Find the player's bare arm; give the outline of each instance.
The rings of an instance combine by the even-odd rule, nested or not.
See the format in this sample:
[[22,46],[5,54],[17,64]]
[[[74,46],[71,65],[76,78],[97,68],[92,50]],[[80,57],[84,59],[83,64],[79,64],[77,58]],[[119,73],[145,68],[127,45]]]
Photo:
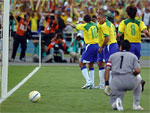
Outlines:
[[143,31],[147,38],[150,38],[150,35],[147,29],[144,29]]
[[136,68],[133,73],[133,75],[138,76],[136,75],[140,74],[140,68]]

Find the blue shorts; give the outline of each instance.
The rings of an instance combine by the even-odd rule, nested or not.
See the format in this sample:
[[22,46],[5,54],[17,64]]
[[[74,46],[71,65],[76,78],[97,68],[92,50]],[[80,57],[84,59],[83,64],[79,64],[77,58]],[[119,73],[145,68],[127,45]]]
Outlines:
[[114,44],[106,45],[104,48],[105,58],[105,62],[107,62],[111,54],[112,55],[114,53],[119,51],[119,47],[117,43],[112,43]]
[[140,53],[141,49],[141,44],[139,43],[131,43],[131,45],[130,52],[134,54],[138,57],[139,60],[141,55]]
[[[104,52],[104,48],[101,53],[98,52],[97,62],[102,61],[100,62],[105,62]],[[101,47],[100,46],[100,48],[101,48]]]
[[98,44],[89,44],[85,46],[83,50],[82,56],[80,61],[83,63],[92,63],[97,62],[97,55],[99,47]]

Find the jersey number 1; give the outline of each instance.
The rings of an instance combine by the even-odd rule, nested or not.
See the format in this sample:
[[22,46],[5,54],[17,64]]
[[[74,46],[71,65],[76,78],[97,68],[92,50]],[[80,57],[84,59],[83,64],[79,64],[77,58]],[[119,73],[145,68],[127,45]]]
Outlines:
[[121,56],[121,58],[120,69],[122,68],[122,64],[124,57],[125,56]]

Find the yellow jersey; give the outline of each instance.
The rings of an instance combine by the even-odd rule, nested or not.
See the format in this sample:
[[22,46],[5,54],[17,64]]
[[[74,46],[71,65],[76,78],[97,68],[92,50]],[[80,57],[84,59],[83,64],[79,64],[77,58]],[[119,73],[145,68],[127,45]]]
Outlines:
[[109,41],[108,41],[107,45],[115,43],[117,43],[116,36],[116,31],[115,27],[110,21],[106,19],[106,20],[101,26],[101,27],[104,37],[108,37],[107,36],[109,37]]
[[101,47],[104,41],[104,37],[101,26],[98,22],[97,26],[98,30],[98,43],[100,47]]
[[128,40],[130,43],[141,43],[141,31],[142,31],[147,28],[144,23],[145,22],[134,19],[125,19],[127,20],[123,20],[119,25],[118,32],[122,34],[124,33],[124,39]]
[[31,23],[31,31],[33,32],[37,32],[38,28],[38,23],[37,25],[38,21],[38,16],[36,14],[34,17],[30,17]]
[[97,28],[96,24],[92,22],[90,22],[88,23],[75,25],[77,26],[75,27],[77,31],[80,30],[84,31],[83,32],[85,45],[86,44],[94,44],[98,43],[98,39],[97,32],[98,31]]

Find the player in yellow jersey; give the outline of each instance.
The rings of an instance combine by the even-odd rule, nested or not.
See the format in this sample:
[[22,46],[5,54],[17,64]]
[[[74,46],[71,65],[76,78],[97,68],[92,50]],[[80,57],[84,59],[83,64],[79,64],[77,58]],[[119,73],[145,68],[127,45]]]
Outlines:
[[[85,23],[83,24],[79,24],[75,26],[72,24],[68,24],[75,28],[77,29],[75,30],[82,30],[83,32],[84,37],[84,41],[86,45],[83,51],[82,56],[80,62],[80,67],[83,75],[86,81],[86,83],[82,88],[82,89],[91,88],[93,86],[94,82],[94,65],[93,67],[94,62],[97,62],[97,55],[99,46],[98,45],[97,28],[96,24],[92,22],[91,21],[91,17],[89,15],[85,15],[84,18]],[[86,64],[89,64],[89,73],[88,75],[88,71],[86,67]],[[89,76],[90,74],[90,78]]]
[[[101,28],[104,38],[104,40],[100,48],[99,49],[99,53],[102,53],[104,50],[104,56],[106,64],[109,58],[109,56],[118,51],[119,51],[119,49],[116,38],[116,31],[115,27],[110,21],[106,19],[105,15],[101,13],[97,18],[98,18],[98,21],[101,26]],[[111,75],[110,77],[110,82],[111,80]]]
[[105,58],[105,62],[107,62],[110,55],[118,51],[119,50],[116,38],[116,30],[114,25],[108,20],[106,18],[104,14],[100,14],[98,18],[99,24],[101,25],[101,29],[104,36],[104,40],[102,44],[100,50],[99,48],[99,53],[101,53],[104,48]]
[[137,12],[137,8],[134,6],[128,6],[126,10],[127,14],[129,18],[125,20],[121,21],[121,23],[119,25],[118,34],[119,38],[123,33],[124,35],[124,39],[129,41],[131,44],[130,52],[131,52],[137,56],[138,58],[139,59],[140,59],[140,55],[141,45],[140,46],[141,40],[141,32],[144,32],[147,37],[150,37],[149,33],[148,32],[147,28],[144,23],[143,21],[136,20],[135,17]]
[[[137,56],[139,60],[140,58],[141,54],[140,56],[141,44],[140,46],[141,40],[141,32],[144,32],[147,37],[150,37],[150,35],[148,31],[146,26],[145,25],[143,21],[136,20],[135,17],[137,12],[137,8],[134,6],[128,6],[126,10],[128,18],[129,19],[124,20],[119,24],[118,35],[119,37],[123,35],[121,34],[124,34],[124,39],[128,40],[131,44],[130,52],[131,52]],[[142,80],[141,82],[142,84],[142,90],[143,92],[144,88],[145,81]],[[142,79],[140,75],[137,76]]]
[[[94,87],[95,88],[104,89],[105,83],[104,79],[105,67],[104,69],[105,62],[104,55],[104,51],[100,52],[102,53],[98,53],[97,63],[99,68],[99,77],[100,81],[99,85]],[[98,41],[99,47],[101,47],[104,41],[104,37],[101,26],[98,22],[97,26],[98,30]],[[97,17],[99,23],[99,21],[100,16],[99,15]]]

